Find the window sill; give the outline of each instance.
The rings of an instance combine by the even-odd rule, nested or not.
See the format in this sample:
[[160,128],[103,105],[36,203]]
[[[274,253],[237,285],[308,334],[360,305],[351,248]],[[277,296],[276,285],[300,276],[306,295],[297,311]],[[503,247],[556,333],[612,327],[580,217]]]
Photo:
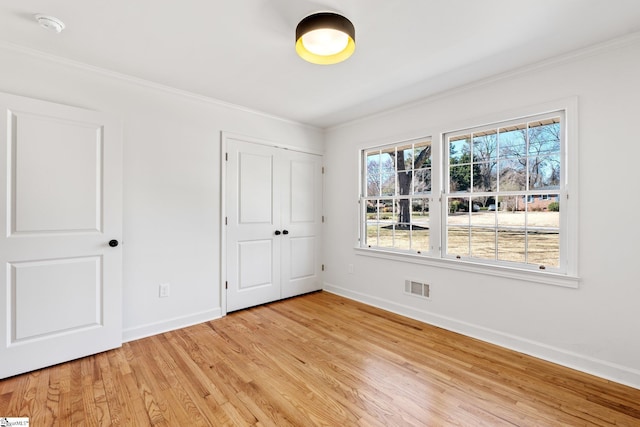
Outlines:
[[569,288],[579,288],[580,277],[548,272],[528,270],[501,266],[496,266],[477,263],[464,260],[458,260],[439,258],[435,258],[416,254],[392,252],[379,249],[355,247],[355,251],[357,255],[384,259],[396,261],[430,266],[474,273],[514,279],[531,282],[564,287]]

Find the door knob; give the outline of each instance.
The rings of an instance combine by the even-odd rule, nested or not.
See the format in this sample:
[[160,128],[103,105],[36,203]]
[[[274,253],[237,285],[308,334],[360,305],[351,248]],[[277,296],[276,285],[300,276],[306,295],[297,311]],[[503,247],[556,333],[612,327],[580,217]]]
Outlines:
[[281,234],[281,231],[280,230],[276,230],[275,233],[276,237],[277,236]]
[[285,229],[285,230],[282,231],[282,234],[286,235],[289,234],[289,231]]
[[117,247],[119,243],[117,240],[113,239],[112,241],[111,239],[108,243],[110,247]]

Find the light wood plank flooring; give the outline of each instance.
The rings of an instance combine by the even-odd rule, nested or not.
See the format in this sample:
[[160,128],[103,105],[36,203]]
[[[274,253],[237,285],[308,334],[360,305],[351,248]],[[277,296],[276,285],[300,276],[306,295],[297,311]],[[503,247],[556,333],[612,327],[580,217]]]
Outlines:
[[0,416],[30,417],[31,426],[151,426],[316,426],[410,426],[414,425],[507,426],[640,426],[640,391],[526,356],[326,293],[320,292],[230,314],[226,318],[128,343],[119,349],[0,381]]

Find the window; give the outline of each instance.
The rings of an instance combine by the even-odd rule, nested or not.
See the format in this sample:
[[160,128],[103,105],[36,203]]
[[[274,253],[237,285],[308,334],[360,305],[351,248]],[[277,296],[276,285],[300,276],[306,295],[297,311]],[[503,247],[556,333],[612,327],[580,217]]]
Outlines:
[[429,223],[430,208],[429,201],[432,186],[431,181],[432,170],[431,165],[431,140],[418,140],[397,145],[373,149],[365,151],[363,156],[366,173],[364,196],[362,200],[366,241],[367,247],[373,247],[415,252],[420,254],[429,251],[430,232]]
[[451,265],[473,265],[504,273],[504,267],[517,271],[540,271],[575,277],[575,259],[577,251],[575,228],[576,203],[568,203],[567,180],[568,175],[566,109],[467,129],[439,133],[442,137],[438,144],[433,144],[430,137],[362,150],[361,231],[360,247],[373,253],[399,254],[410,255]]
[[[445,172],[449,178],[444,193],[447,205],[444,256],[498,263],[514,263],[544,269],[559,269],[561,261],[560,226],[560,204],[551,205],[549,199],[560,200],[562,167],[561,157],[563,113],[556,113],[445,134],[445,146],[449,156]],[[490,211],[484,208],[493,203],[496,208]]]

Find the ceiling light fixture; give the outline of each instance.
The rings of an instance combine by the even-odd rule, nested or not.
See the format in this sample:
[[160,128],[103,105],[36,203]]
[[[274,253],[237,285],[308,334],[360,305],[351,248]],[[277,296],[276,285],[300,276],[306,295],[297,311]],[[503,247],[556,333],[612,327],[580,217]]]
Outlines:
[[53,32],[59,33],[65,28],[65,24],[59,19],[55,17],[47,15],[41,14],[36,14],[34,16],[39,25],[44,28],[48,30],[55,31]]
[[296,29],[296,51],[301,58],[312,63],[325,65],[338,63],[344,61],[352,55],[355,49],[355,28],[351,21],[339,14],[328,12],[321,12],[305,17],[298,25]]

